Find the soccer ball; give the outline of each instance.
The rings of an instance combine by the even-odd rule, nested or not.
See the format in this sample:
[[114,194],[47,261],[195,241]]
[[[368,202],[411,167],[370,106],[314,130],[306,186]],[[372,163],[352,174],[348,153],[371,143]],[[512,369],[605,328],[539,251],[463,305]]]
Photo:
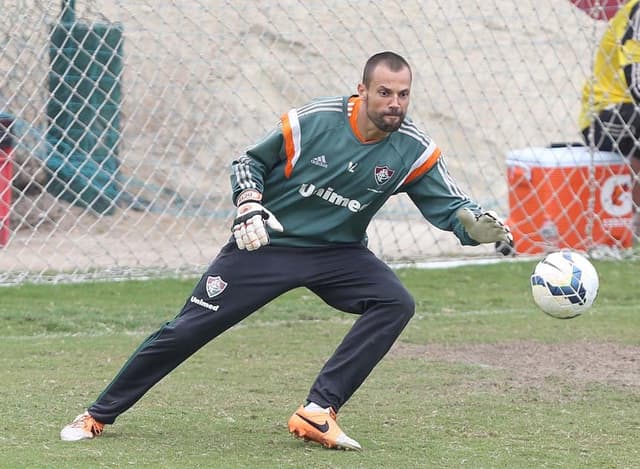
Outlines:
[[574,318],[590,308],[597,296],[599,285],[598,273],[588,259],[582,255],[571,251],[561,251],[549,254],[537,264],[530,280],[533,298],[537,306],[545,313],[555,318],[564,319]]

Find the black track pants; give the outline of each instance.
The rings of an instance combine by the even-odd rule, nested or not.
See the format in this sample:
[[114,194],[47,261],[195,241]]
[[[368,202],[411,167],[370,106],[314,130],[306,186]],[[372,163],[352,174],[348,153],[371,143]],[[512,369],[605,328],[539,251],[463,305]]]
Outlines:
[[323,406],[333,406],[336,411],[349,399],[391,347],[414,313],[414,301],[392,270],[364,247],[359,244],[319,248],[298,248],[267,246],[251,252],[238,250],[233,242],[225,245],[200,280],[178,315],[142,342],[115,377],[89,409],[90,414],[103,423],[113,423],[117,417],[131,407],[156,383],[208,342],[286,291],[299,287],[307,287],[335,309],[361,315],[323,368],[311,388],[308,399]]

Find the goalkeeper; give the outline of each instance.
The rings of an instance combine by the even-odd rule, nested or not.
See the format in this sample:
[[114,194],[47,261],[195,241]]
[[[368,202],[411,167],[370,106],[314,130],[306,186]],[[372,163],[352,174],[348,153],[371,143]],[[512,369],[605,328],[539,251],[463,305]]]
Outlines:
[[412,74],[407,60],[392,52],[381,52],[368,59],[356,95],[320,99],[282,115],[279,126],[232,163],[232,197],[237,209],[230,242],[223,247],[195,287],[179,314],[146,339],[87,410],[61,431],[61,438],[70,442],[100,436],[105,424],[111,424],[160,380],[207,343],[278,296],[294,288],[306,287],[335,309],[360,316],[319,373],[304,402],[289,419],[288,429],[295,436],[317,442],[329,448],[361,450],[360,443],[346,435],[336,423],[336,415],[392,346],[414,313],[414,301],[393,271],[366,248],[366,229],[375,214],[392,195],[405,192],[429,222],[441,229],[453,232],[463,245],[513,241],[509,230],[494,213],[486,212],[464,193],[448,172],[440,148],[405,115],[409,106]]

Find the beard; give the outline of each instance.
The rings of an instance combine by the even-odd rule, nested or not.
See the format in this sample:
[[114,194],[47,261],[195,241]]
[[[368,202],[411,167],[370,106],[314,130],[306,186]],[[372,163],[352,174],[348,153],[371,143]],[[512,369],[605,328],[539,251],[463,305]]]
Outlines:
[[[379,130],[384,131],[382,132],[390,133],[398,130],[404,121],[406,115],[401,111],[395,113],[373,114],[368,112],[367,114],[369,118]],[[386,116],[391,116],[400,117],[397,121],[390,123],[384,120]]]

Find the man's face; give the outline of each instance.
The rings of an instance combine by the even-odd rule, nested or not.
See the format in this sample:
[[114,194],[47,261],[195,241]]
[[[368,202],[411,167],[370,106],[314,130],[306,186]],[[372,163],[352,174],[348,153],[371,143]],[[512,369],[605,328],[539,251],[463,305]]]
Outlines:
[[410,98],[411,74],[408,67],[396,72],[391,70],[383,64],[379,64],[373,71],[369,86],[359,85],[358,91],[366,106],[366,112],[369,119],[381,132],[389,133],[398,130],[405,118],[409,106]]

